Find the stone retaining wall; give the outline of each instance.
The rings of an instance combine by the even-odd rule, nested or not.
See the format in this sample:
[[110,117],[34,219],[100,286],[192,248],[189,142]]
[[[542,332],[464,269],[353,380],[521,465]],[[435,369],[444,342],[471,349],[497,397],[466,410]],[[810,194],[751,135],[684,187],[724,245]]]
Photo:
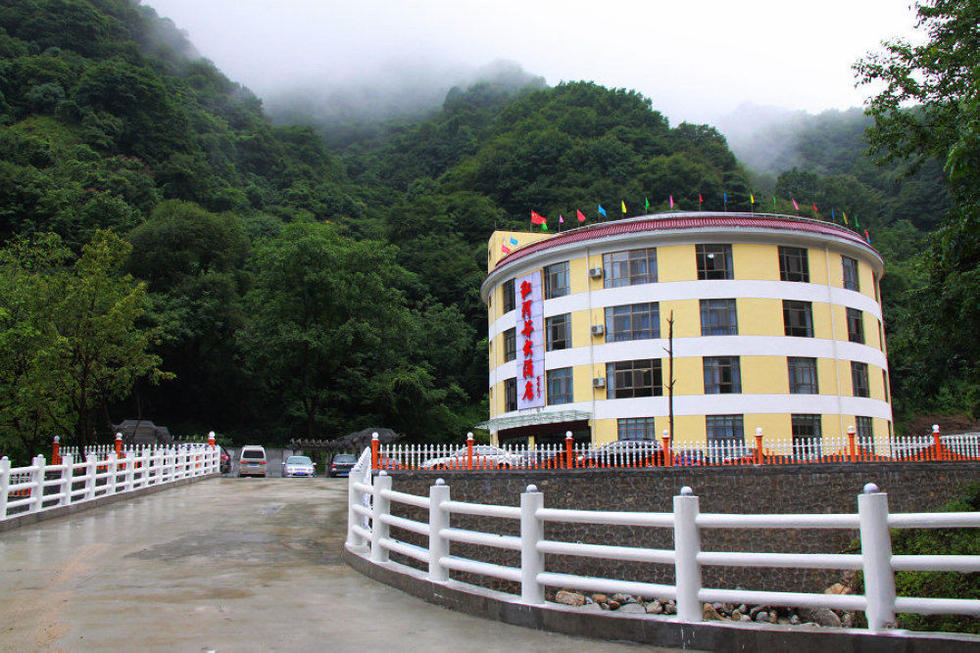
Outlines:
[[[573,509],[672,512],[672,498],[686,484],[700,497],[701,513],[856,513],[857,497],[865,483],[874,482],[888,494],[890,512],[931,512],[962,493],[968,484],[980,482],[980,467],[975,463],[867,463],[765,467],[740,467],[613,469],[566,471],[450,472],[393,472],[393,489],[425,496],[436,478],[446,479],[453,500],[516,506],[527,484],[535,484],[545,495],[545,507]],[[709,530],[702,532],[702,551],[833,553],[855,550],[856,531],[844,530],[752,529],[741,530]],[[817,592],[840,580],[841,572],[793,569],[707,567],[702,570],[704,587]],[[655,528],[549,523],[544,530],[547,539],[588,543],[672,549],[672,530]],[[673,584],[673,566],[551,555],[546,557],[546,569],[553,572]],[[452,527],[516,535],[520,534],[518,521],[457,515],[452,518]],[[518,552],[454,543],[450,553],[488,562],[518,566]],[[520,592],[513,584],[475,575],[452,573],[457,580],[505,591]],[[429,519],[423,510],[393,503],[392,514],[422,521]],[[419,535],[393,528],[394,538],[423,545]],[[414,561],[393,554],[393,560],[418,567]]]

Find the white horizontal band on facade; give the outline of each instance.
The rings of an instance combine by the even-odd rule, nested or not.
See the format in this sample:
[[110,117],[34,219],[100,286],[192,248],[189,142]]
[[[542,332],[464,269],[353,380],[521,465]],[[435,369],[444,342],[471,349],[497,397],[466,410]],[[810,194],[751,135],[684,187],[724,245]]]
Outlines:
[[[754,394],[734,394],[700,395],[674,395],[674,412],[676,416],[744,414],[798,414],[857,415],[892,420],[891,405],[879,399],[830,395]],[[669,409],[667,396],[621,399],[606,399],[549,406],[539,411],[560,410],[593,411],[593,419],[611,419],[658,416],[667,416]],[[501,418],[520,415],[520,411],[513,411],[495,416]]]
[[[690,338],[673,338],[674,359],[710,356],[737,356],[808,357],[822,359],[863,362],[887,370],[887,362],[884,353],[873,347],[856,343],[824,339],[778,336],[709,336]],[[589,365],[602,365],[611,362],[649,358],[654,359],[666,359],[667,340],[662,338],[601,344],[578,347],[544,353],[546,370]],[[489,380],[490,386],[517,375],[517,360],[512,360],[490,370]]]
[[[659,282],[576,293],[544,301],[544,313],[546,317],[587,310],[591,308],[596,309],[629,304],[652,302],[734,298],[738,300],[757,299],[807,301],[859,309],[881,321],[882,316],[880,305],[873,298],[858,292],[822,284],[757,280],[712,280],[697,281]],[[509,311],[489,325],[489,332],[492,338],[505,330],[516,327],[516,311]]]

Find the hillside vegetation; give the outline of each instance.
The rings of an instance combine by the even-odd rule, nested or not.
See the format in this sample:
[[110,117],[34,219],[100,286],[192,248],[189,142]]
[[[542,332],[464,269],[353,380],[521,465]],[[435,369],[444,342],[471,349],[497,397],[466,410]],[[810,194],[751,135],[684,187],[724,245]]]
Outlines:
[[[889,263],[883,282],[896,403],[907,415],[918,410],[976,413],[976,346],[959,351],[970,329],[957,314],[943,333],[918,313],[939,300],[921,254],[948,207],[935,155],[913,182],[874,167],[862,151],[863,118],[812,128],[808,159],[774,179],[757,178],[740,164],[717,129],[705,125],[671,125],[640,93],[578,81],[546,89],[532,76],[528,86],[490,81],[450,90],[441,108],[428,118],[373,126],[272,126],[257,98],[197,55],[173,24],[129,0],[31,0],[0,8],[0,445],[0,451],[19,457],[40,449],[55,433],[71,444],[92,442],[123,418],[143,416],[182,432],[220,431],[230,438],[274,441],[296,436],[329,437],[381,423],[417,439],[453,439],[486,416],[486,313],[477,293],[485,272],[486,240],[494,228],[526,228],[529,209],[555,217],[607,206],[613,215],[624,198],[636,214],[644,197],[661,209],[670,195],[683,206],[721,209],[724,192],[731,210],[749,209],[749,193],[773,192],[782,211],[792,198],[858,215]],[[65,287],[89,298],[65,303]],[[957,355],[940,373],[929,367]]]

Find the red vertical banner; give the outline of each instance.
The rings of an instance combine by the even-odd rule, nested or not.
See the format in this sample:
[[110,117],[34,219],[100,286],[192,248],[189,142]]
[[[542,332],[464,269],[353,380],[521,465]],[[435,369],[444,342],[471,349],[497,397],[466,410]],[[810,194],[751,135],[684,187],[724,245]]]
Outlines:
[[544,335],[542,272],[539,270],[515,279],[516,300],[520,310],[516,315],[516,329],[521,355],[518,359],[517,372],[517,404],[518,410],[545,406],[544,379]]

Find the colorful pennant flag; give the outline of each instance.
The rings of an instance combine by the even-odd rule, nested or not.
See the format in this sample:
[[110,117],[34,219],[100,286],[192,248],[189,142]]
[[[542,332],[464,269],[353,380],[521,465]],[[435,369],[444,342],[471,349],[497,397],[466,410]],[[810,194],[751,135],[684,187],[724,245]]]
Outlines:
[[506,246],[507,245],[501,244],[501,249],[504,254],[509,254],[512,250]]
[[723,193],[723,201],[726,205],[727,203],[727,193]]
[[511,237],[510,240],[510,244],[514,246],[518,245],[519,243],[517,239],[513,237]]
[[627,214],[627,208],[625,204],[625,201],[621,201],[621,206],[622,212],[624,216]]
[[647,197],[645,195],[644,198],[644,212],[647,213],[649,212],[650,204]]
[[814,202],[813,204],[813,209],[815,213],[815,214],[819,214],[819,211],[816,204]]
[[831,217],[832,221],[836,222],[834,207],[832,207],[831,212]]
[[548,231],[548,226],[546,222],[545,222],[541,224],[541,227],[542,231]]
[[605,209],[601,205],[598,205],[598,213],[604,217],[604,218],[608,216]]
[[772,199],[773,201],[773,205],[775,211],[776,208],[776,199],[774,195]]
[[754,205],[754,196],[751,192],[750,194],[750,204],[753,205]]
[[674,201],[672,195],[670,195],[669,198],[669,205],[672,210],[674,207]]
[[869,234],[867,230],[864,231],[865,235],[865,238],[868,244],[870,244],[871,243]]
[[559,219],[559,223],[562,224],[564,223],[564,220],[562,215],[560,213]]
[[847,216],[845,211],[842,211],[842,215],[844,223],[846,226],[849,225]]
[[586,220],[586,216],[579,210],[577,208],[577,218],[579,222],[583,222]]
[[546,218],[545,218],[539,214],[532,210],[531,213],[531,222],[534,224],[541,224],[546,225]]
[[855,223],[855,228],[860,229],[860,224],[858,219],[856,215],[854,219]]
[[698,197],[699,205],[699,210],[701,205],[702,203],[703,205],[703,198],[700,192]]
[[798,211],[799,209],[799,207],[795,199],[795,197],[792,201],[794,208],[794,209]]

